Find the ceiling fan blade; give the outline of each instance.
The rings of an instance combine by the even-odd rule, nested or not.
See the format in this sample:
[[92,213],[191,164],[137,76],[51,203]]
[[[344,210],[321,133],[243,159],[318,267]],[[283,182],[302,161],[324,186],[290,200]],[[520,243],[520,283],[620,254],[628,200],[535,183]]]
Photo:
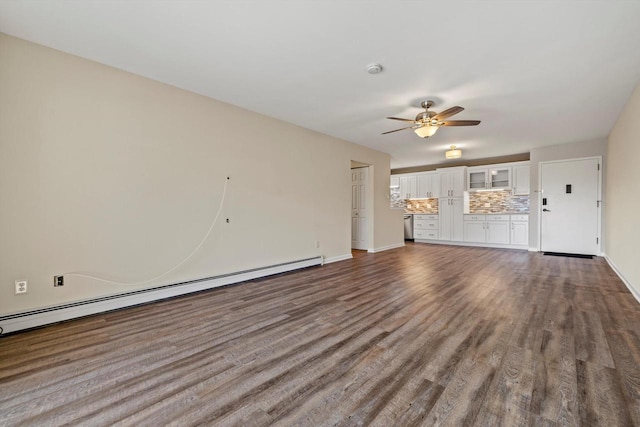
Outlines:
[[400,118],[394,117],[387,117],[387,119],[400,120],[400,121],[413,122],[414,124],[415,120],[411,119]]
[[442,123],[442,126],[473,126],[477,125],[481,123],[481,121],[477,120],[454,120],[452,121],[446,121]]
[[440,113],[435,115],[433,119],[440,120],[441,120],[459,113],[463,111],[464,109],[465,108],[459,106],[455,106],[443,111]]
[[411,129],[416,127],[418,126],[408,126],[410,127],[406,127],[398,129],[385,132],[382,133],[382,135],[383,135],[399,131],[407,129]]

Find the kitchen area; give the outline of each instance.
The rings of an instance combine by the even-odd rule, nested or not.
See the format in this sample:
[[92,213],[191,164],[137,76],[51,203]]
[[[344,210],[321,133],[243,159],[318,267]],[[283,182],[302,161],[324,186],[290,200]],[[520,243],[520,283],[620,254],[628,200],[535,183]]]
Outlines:
[[508,248],[528,250],[529,232],[530,165],[528,161],[469,167],[463,166],[436,169],[431,171],[391,175],[390,190],[391,207],[404,210],[404,226],[405,240],[422,243],[447,244]]

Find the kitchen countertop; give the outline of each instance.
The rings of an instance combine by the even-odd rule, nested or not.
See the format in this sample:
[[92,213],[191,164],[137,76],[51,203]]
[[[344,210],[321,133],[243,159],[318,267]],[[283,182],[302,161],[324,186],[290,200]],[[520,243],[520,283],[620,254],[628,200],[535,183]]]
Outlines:
[[[465,213],[465,215],[528,215],[531,213],[529,212],[515,212],[511,211],[509,212],[502,212],[480,213]],[[438,213],[416,212],[404,212],[405,215],[438,215]]]
[[479,212],[469,213],[467,214],[476,215],[527,215],[530,213],[528,212],[519,212],[509,211],[507,212],[495,212],[487,213]]

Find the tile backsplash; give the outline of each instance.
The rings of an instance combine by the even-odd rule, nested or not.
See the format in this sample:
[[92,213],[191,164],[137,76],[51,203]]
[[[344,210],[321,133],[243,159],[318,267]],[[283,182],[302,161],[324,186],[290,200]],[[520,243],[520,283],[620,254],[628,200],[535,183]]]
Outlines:
[[[498,191],[476,192],[466,193],[465,197],[468,201],[469,213],[474,214],[505,213],[529,213],[529,195],[521,196],[513,195],[510,190]],[[390,196],[392,208],[404,208],[405,212],[411,213],[438,214],[438,198],[422,199],[401,199],[398,189],[392,189]]]
[[410,213],[438,214],[438,198],[431,198],[427,199],[405,199],[405,212]]
[[529,195],[522,196],[512,195],[512,192],[508,190],[501,191],[473,192],[469,193],[469,213],[473,214],[506,213],[529,213]]
[[406,201],[400,197],[399,188],[397,187],[391,187],[390,192],[390,203],[392,208],[405,208],[406,206]]

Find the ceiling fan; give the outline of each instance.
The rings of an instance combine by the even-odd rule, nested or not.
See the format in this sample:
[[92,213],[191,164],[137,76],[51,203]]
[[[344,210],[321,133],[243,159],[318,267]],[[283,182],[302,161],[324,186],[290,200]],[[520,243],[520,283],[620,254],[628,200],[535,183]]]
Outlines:
[[452,107],[439,113],[429,110],[435,103],[432,100],[422,101],[421,106],[426,110],[417,115],[415,119],[409,119],[393,117],[386,117],[389,119],[414,123],[412,126],[397,129],[382,133],[383,135],[407,129],[413,129],[417,135],[423,138],[427,138],[435,134],[439,127],[444,126],[475,126],[479,124],[480,120],[453,120],[445,121],[445,119],[461,112],[465,109],[458,106]]

